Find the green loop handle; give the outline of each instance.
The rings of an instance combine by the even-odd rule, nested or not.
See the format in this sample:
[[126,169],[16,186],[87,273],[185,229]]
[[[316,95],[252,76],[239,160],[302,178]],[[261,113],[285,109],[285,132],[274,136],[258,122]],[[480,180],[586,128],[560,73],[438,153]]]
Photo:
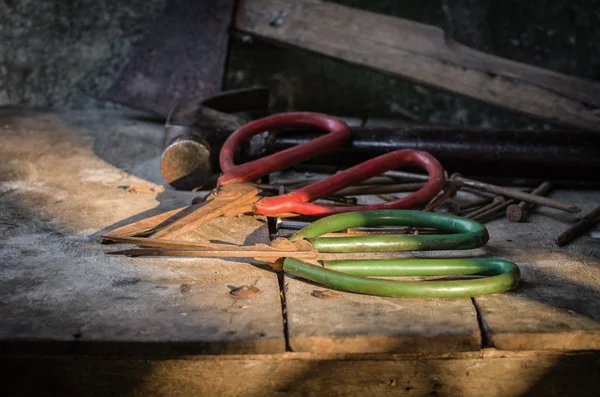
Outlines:
[[[379,296],[404,297],[467,297],[502,292],[516,287],[520,279],[520,269],[511,262],[495,259],[402,259],[380,260],[347,260],[325,261],[323,268],[292,258],[284,260],[284,272],[312,281],[333,289]],[[383,252],[417,250],[466,249],[481,247],[489,240],[487,228],[477,222],[454,216],[417,211],[381,210],[338,214],[316,221],[290,237],[291,241],[303,238],[308,239],[319,252]],[[433,235],[364,236],[358,237],[332,238],[318,237],[323,234],[351,227],[384,226],[388,225],[430,227],[451,234]],[[383,277],[388,276],[467,276],[479,276],[471,279],[426,281],[412,282],[369,278],[365,276]]]
[[[481,247],[488,241],[489,237],[487,230],[482,224],[462,217],[419,211],[397,210],[373,210],[338,214],[321,219],[309,225],[290,237],[290,241],[301,239],[308,239],[319,252],[379,252],[469,249]],[[318,237],[324,234],[348,228],[368,226],[401,226],[430,227],[449,234],[437,235],[399,235],[377,236],[362,236],[338,238],[334,237]]]

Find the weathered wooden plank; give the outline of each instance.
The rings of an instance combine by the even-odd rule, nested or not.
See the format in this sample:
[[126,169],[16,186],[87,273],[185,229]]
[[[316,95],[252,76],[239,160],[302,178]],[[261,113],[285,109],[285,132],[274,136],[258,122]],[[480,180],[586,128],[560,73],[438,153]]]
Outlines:
[[442,358],[388,356],[338,356],[286,353],[277,355],[237,356],[173,357],[169,359],[154,360],[140,357],[55,356],[14,357],[0,356],[0,369],[4,375],[3,390],[8,396],[30,396],[47,395],[76,396],[89,395],[91,390],[100,395],[139,396],[153,395],[170,396],[315,396],[320,395],[343,396],[473,396],[506,397],[535,396],[597,396],[598,353],[569,355],[551,354],[512,355],[489,358],[473,356]]
[[[446,39],[439,29],[418,23],[355,9],[332,3],[312,0],[291,1],[287,0],[246,0],[240,2],[236,16],[235,27],[240,30],[266,39],[312,51],[419,83],[476,99],[550,122],[596,130],[599,117],[592,104],[598,104],[600,83],[576,79],[556,73],[479,53]],[[573,89],[575,85],[583,88]]]
[[[600,248],[597,238],[588,233],[565,248],[556,247],[554,239],[575,220],[577,216],[539,207],[526,223],[511,223],[503,219],[490,223],[488,227],[491,237],[487,250],[489,255],[506,258],[519,264],[522,272],[522,284],[516,291],[507,294],[479,297],[475,299],[489,332],[487,336],[496,348],[510,350],[533,350],[550,349],[583,350],[600,349]],[[600,193],[587,191],[576,192],[558,191],[552,197],[579,205],[584,213],[595,207],[600,200]]]
[[[277,276],[273,273],[244,262],[221,259],[182,259],[109,257],[103,253],[115,247],[97,244],[94,240],[100,230],[130,219],[189,203],[192,194],[167,189],[163,192],[134,193],[120,187],[135,184],[162,183],[157,165],[163,126],[141,121],[116,112],[92,112],[53,114],[5,110],[0,113],[0,229],[0,285],[0,339],[4,348],[43,344],[56,346],[69,351],[114,350],[158,353],[184,350],[188,353],[268,353],[285,351],[285,343]],[[250,217],[218,219],[190,237],[242,244],[269,241],[263,219]],[[254,284],[261,292],[248,300],[230,294],[231,288]]]
[[409,299],[377,297],[334,291],[335,299],[323,299],[314,296],[327,289],[300,279],[296,279],[285,275],[285,299],[286,303],[289,344],[294,352],[369,353],[410,352],[442,352],[476,350],[480,347],[480,335],[474,307],[469,299]]

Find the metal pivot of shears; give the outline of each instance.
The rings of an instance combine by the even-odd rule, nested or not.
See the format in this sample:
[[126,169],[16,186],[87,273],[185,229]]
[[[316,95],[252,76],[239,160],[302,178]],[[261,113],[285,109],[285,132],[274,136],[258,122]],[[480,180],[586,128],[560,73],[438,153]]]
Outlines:
[[[219,179],[216,191],[201,205],[194,205],[150,218],[109,232],[104,236],[131,236],[152,234],[152,238],[174,238],[220,216],[234,216],[247,213],[275,216],[291,214],[324,216],[338,213],[365,210],[390,209],[408,209],[425,205],[444,187],[445,179],[443,168],[435,158],[427,153],[414,150],[399,150],[382,155],[290,193],[275,197],[260,197],[256,188],[249,183],[260,177],[296,164],[340,147],[352,137],[346,124],[335,117],[316,113],[286,113],[270,116],[248,123],[233,133],[225,142],[220,153],[220,163],[223,173]],[[427,183],[416,192],[394,201],[379,204],[362,206],[328,206],[315,204],[310,202],[387,171],[403,166],[417,166],[425,169],[429,175]],[[236,150],[241,143],[259,133],[297,127],[311,127],[321,129],[327,133],[304,144],[240,165],[235,165],[233,160]]]
[[[253,258],[271,263],[274,268],[334,289],[371,295],[401,297],[467,297],[502,292],[515,287],[519,283],[520,271],[516,265],[504,260],[481,258],[435,259],[338,259],[345,256],[361,256],[401,251],[452,250],[472,249],[484,246],[488,240],[488,232],[484,226],[472,220],[448,215],[417,211],[379,210],[347,213],[334,215],[318,220],[287,239],[277,239],[270,245],[237,246],[129,237],[113,238],[115,242],[141,244],[147,247],[113,252],[111,253],[132,256],[141,256],[240,257]],[[433,228],[446,234],[424,235],[376,235],[345,237],[321,237],[325,234],[353,227],[370,227],[375,226],[408,226]],[[403,276],[466,276],[481,276],[482,277],[458,280],[410,281],[387,280],[369,277]],[[305,261],[321,261],[318,266]]]

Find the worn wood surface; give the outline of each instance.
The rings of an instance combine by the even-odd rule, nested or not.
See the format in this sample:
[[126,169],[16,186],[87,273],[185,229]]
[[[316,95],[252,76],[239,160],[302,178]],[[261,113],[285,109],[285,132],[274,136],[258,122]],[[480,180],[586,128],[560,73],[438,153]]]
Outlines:
[[[448,299],[419,299],[378,297],[328,290],[318,285],[285,274],[284,292],[287,317],[289,345],[293,351],[309,352],[360,353],[418,352],[423,353],[480,350],[482,337],[478,323],[476,310],[470,298]],[[481,250],[466,251],[422,252],[400,252],[393,255],[399,257],[445,257],[481,254]],[[359,204],[374,204],[382,200],[373,196],[363,196],[359,198]],[[414,277],[415,282],[426,277]]]
[[[18,349],[30,345],[35,352],[45,347],[61,351],[117,351],[223,353],[271,353],[284,351],[285,347],[277,274],[247,263],[223,259],[151,259],[107,256],[103,253],[117,247],[97,244],[94,239],[101,231],[144,216],[189,203],[194,195],[169,189],[162,192],[133,193],[124,188],[133,184],[149,185],[160,192],[161,178],[157,167],[163,128],[123,112],[99,112],[41,113],[26,111],[2,110],[0,114],[0,233],[0,338],[3,349]],[[187,238],[241,244],[269,242],[264,219],[250,217],[218,219]],[[230,289],[248,284],[258,287],[261,293],[245,300],[231,295]]]
[[240,30],[266,39],[312,51],[416,82],[476,99],[550,122],[596,130],[600,117],[596,111],[600,101],[600,83],[581,80],[545,70],[480,53],[450,40],[437,28],[402,19],[355,9],[331,3],[312,0],[245,0],[240,2],[236,16],[235,27]]
[[479,350],[481,339],[475,309],[470,299],[402,299],[368,296],[343,292],[331,291],[332,296],[319,297],[326,288],[285,275],[285,293],[289,341],[292,351],[311,352],[343,352],[362,353],[385,352],[443,352],[473,350]]
[[451,356],[432,357],[391,355],[321,355],[293,353],[274,355],[170,357],[161,360],[134,357],[76,356],[20,357],[0,357],[0,369],[4,375],[3,392],[9,396],[84,396],[89,395],[134,396],[322,396],[451,396],[528,397],[597,396],[598,354],[527,354],[493,355],[474,353]]
[[488,331],[489,344],[501,349],[511,350],[532,349],[580,350],[600,348],[600,224],[565,248],[558,248],[554,242],[557,236],[575,222],[578,217],[594,208],[600,200],[600,192],[572,192],[558,191],[550,196],[581,206],[583,212],[578,215],[572,215],[549,209],[537,207],[527,222],[511,223],[502,218],[487,225],[491,238],[486,248],[487,255],[509,259],[518,264],[522,272],[522,283],[516,291],[510,293],[476,298],[475,302],[480,309]]
[[[0,297],[0,344],[3,350],[20,351],[29,343],[33,352],[41,350],[85,352],[111,351],[148,353],[255,353],[284,352],[285,342],[280,292],[276,275],[266,268],[236,260],[108,257],[103,253],[113,247],[95,243],[94,238],[104,231],[142,217],[188,204],[194,194],[166,189],[159,193],[161,181],[158,165],[162,127],[124,112],[27,112],[5,109],[0,112]],[[527,222],[513,224],[501,219],[488,224],[491,240],[485,248],[466,252],[422,253],[408,255],[489,256],[514,260],[522,270],[522,285],[514,292],[468,300],[423,300],[382,298],[335,292],[332,299],[323,299],[322,287],[286,276],[284,280],[285,311],[289,347],[295,351],[327,353],[384,353],[395,352],[436,353],[479,350],[482,346],[505,350],[598,350],[600,330],[599,226],[565,248],[554,247],[554,238],[577,219],[577,215],[537,207]],[[261,218],[246,217],[221,219],[185,238],[189,240],[208,240],[247,244],[267,241],[267,231]],[[600,201],[600,192],[587,191],[575,192],[557,191],[550,196],[580,205],[586,213]],[[262,291],[248,300],[229,295],[230,288],[253,284]],[[136,193],[123,188],[137,183],[153,189]]]

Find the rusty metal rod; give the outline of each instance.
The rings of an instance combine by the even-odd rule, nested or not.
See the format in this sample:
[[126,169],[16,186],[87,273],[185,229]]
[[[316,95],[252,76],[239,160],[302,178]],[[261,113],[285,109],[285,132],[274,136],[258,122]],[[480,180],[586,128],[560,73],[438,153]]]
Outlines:
[[[445,168],[468,174],[509,177],[529,177],[556,180],[560,179],[597,181],[597,176],[600,171],[600,134],[596,131],[591,132],[564,130],[503,130],[462,127],[424,126],[412,126],[404,128],[351,128],[353,140],[336,155],[322,156],[311,160],[313,164],[332,165],[346,167],[394,150],[403,149],[412,149],[425,151],[436,157]],[[269,135],[265,147],[266,153],[276,152],[308,141],[322,133],[314,131],[297,130],[295,131],[281,131]]]
[[458,203],[459,205],[459,212],[462,213],[466,212],[469,210],[486,205],[492,201],[494,197],[482,197],[484,198],[480,198],[464,203]]
[[499,186],[485,183],[463,177],[459,174],[454,174],[451,178],[451,180],[462,186],[467,186],[504,196],[513,198],[515,199],[549,207],[573,213],[582,211],[578,206],[541,196],[539,196],[514,189]]
[[[529,203],[522,201],[517,204],[513,204],[507,207],[505,214],[507,219],[511,222],[519,222],[523,221],[528,217],[529,213],[535,205]],[[542,196],[548,193],[552,188],[552,183],[548,181],[543,181],[537,188],[530,193],[532,194]]]
[[416,191],[421,188],[426,184],[422,183],[407,183],[405,184],[383,185],[357,186],[345,188],[339,191],[332,194],[332,197],[346,196],[363,195],[370,195],[392,193],[408,192],[412,192]]
[[560,235],[556,240],[556,244],[559,246],[563,246],[567,244],[574,239],[578,237],[585,232],[591,228],[600,218],[600,205],[593,210],[582,218],[575,224]]
[[493,198],[491,202],[484,206],[480,208],[465,215],[463,216],[470,219],[472,219],[477,216],[484,213],[485,213],[489,210],[497,207],[500,205],[504,204],[507,200],[503,197],[501,196],[497,196]]
[[388,202],[394,201],[398,200],[398,197],[394,195],[390,194],[377,194],[376,196],[381,199]]
[[478,222],[483,223],[489,221],[498,217],[502,215],[505,209],[509,206],[518,202],[518,200],[514,199],[510,199],[496,205],[488,210],[473,217],[471,219]]
[[443,192],[440,194],[431,202],[425,207],[423,211],[429,212],[433,212],[437,208],[447,199],[455,196],[457,192],[457,186],[453,183],[450,182],[445,185]]

